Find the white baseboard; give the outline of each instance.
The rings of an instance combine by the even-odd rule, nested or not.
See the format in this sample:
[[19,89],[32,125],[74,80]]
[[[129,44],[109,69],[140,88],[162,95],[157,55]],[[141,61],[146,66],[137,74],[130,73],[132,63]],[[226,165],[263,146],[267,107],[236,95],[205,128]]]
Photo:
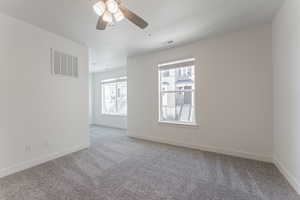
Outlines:
[[283,162],[280,161],[277,156],[274,156],[274,163],[279,170],[281,172],[291,185],[296,191],[300,196],[300,183],[291,172],[287,169],[283,163]]
[[91,125],[90,123],[90,127],[94,126],[99,127],[109,128],[123,130],[128,130],[126,128],[117,126],[113,126],[101,124],[97,123],[99,124],[92,123]]
[[0,178],[22,171],[47,162],[72,153],[85,149],[89,148],[89,144],[85,144],[87,145],[80,145],[63,151],[58,153],[55,153],[40,157],[41,158],[31,159],[33,160],[23,162],[3,169],[0,169]]
[[262,161],[264,162],[273,163],[273,159],[270,155],[270,157],[261,155],[255,155],[250,153],[238,151],[222,149],[214,147],[209,146],[193,145],[176,142],[156,138],[152,137],[145,136],[135,135],[130,134],[129,137],[145,140],[161,143],[166,144],[177,146],[184,147],[192,149],[200,150],[204,151],[217,153],[231,156],[243,158],[254,160]]

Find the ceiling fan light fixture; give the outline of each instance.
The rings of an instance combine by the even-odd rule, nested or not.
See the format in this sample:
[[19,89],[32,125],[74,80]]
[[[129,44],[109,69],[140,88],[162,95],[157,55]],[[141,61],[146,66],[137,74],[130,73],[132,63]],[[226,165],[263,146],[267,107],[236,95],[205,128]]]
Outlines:
[[126,18],[130,21],[135,25],[142,29],[145,29],[148,25],[148,23],[142,18],[128,9],[123,5],[121,3],[122,0],[97,0],[95,1],[99,1],[93,6],[95,11],[99,17],[96,27],[97,30],[105,30],[107,27],[112,26],[116,23],[114,22],[119,22]]
[[118,10],[114,15],[114,17],[117,22],[121,21],[125,18],[124,15],[120,9],[118,9]]
[[107,0],[106,3],[106,4],[108,11],[112,13],[113,14],[117,12],[119,8],[118,5],[118,3],[114,0]]
[[102,1],[100,1],[96,3],[93,7],[93,8],[95,12],[98,16],[102,16],[106,9],[106,6],[104,2]]
[[113,19],[113,17],[111,13],[107,11],[105,11],[103,15],[103,21],[110,23],[112,23]]

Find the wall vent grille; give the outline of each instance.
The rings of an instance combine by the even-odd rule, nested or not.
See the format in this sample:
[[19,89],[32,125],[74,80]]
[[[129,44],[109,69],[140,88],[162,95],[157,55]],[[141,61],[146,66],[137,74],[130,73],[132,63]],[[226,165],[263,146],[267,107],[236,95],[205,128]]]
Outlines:
[[53,75],[59,75],[73,77],[77,78],[79,76],[78,67],[78,57],[73,56],[56,50],[51,49],[51,71]]

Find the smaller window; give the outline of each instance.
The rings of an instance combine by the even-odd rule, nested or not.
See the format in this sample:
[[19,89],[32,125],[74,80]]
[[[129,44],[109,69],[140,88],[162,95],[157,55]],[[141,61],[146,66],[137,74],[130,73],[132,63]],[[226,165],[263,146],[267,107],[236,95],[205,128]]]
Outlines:
[[101,86],[102,92],[102,114],[115,115],[127,115],[127,78],[125,77],[120,77],[122,78],[112,79],[107,79],[102,81],[101,83],[102,87]]
[[188,59],[159,65],[159,116],[159,122],[165,122],[179,124],[183,124],[192,125],[196,124],[195,115],[195,64],[194,66],[195,59]]

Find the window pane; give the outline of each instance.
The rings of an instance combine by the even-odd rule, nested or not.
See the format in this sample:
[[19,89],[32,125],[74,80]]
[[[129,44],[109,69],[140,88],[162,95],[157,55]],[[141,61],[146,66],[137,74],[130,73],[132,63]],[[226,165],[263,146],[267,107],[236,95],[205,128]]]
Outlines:
[[175,93],[166,93],[161,95],[161,120],[168,121],[174,121],[176,118],[176,114],[175,97]]
[[173,121],[186,122],[190,123],[194,122],[194,104],[193,99],[194,92],[188,91],[190,92],[180,92],[162,93],[161,98],[161,120],[166,121]]
[[127,82],[118,82],[117,85],[117,106],[118,114],[122,115],[126,115],[127,113]]
[[127,115],[127,82],[126,77],[122,77],[120,78],[109,79],[103,80],[101,81],[102,87],[102,113],[104,114],[119,115]]
[[170,69],[170,70],[161,71],[160,82],[161,91],[174,91],[175,89],[175,71],[174,69]]
[[194,89],[194,67],[192,66],[187,66],[189,67],[176,68],[172,69],[164,70],[160,72],[161,76],[160,77],[160,83],[161,91],[176,91],[185,89],[186,86],[190,87],[190,89]]
[[114,114],[117,112],[116,107],[116,83],[109,83],[107,84],[103,84],[102,87],[102,112],[108,114]]

